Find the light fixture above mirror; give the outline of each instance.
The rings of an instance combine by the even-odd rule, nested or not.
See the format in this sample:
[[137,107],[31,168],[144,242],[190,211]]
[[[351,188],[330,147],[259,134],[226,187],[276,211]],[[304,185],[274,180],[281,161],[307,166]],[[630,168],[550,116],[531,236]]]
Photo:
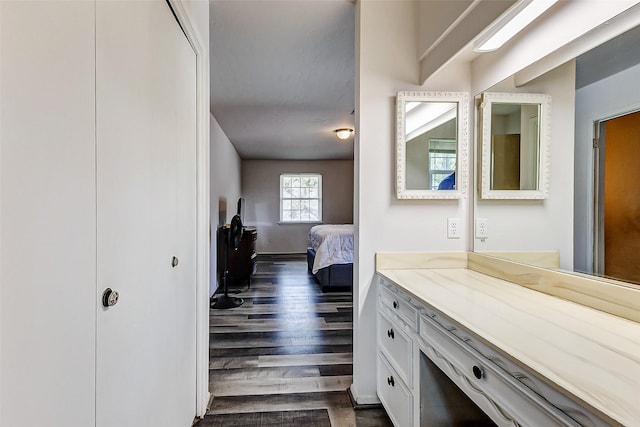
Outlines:
[[472,49],[477,52],[489,52],[498,49],[537,18],[559,0],[521,0],[506,12],[475,41]]
[[396,100],[396,195],[398,199],[457,199],[463,197],[466,192],[468,151],[468,94],[459,92],[398,92]]

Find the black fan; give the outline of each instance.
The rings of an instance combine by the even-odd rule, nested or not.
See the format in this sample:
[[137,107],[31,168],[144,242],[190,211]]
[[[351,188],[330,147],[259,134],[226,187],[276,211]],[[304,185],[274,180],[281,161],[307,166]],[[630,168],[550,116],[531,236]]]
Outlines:
[[224,294],[213,300],[210,306],[214,309],[225,309],[238,307],[244,303],[243,298],[230,297],[228,294],[228,289],[229,273],[228,268],[229,250],[238,250],[243,234],[243,225],[240,217],[237,213],[232,219],[231,223],[229,228],[225,228],[224,233],[225,239],[223,247],[224,251],[224,261],[223,284]]

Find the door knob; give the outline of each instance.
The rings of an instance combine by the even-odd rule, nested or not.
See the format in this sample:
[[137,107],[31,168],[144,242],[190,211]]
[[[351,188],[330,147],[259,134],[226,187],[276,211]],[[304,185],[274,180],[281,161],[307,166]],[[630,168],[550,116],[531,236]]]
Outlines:
[[111,289],[112,288],[108,288],[103,292],[102,299],[102,305],[105,307],[109,307],[114,306],[117,302],[119,297],[119,293],[118,292]]
[[173,256],[171,265],[172,265],[173,269],[174,268],[178,265],[179,261],[177,257]]

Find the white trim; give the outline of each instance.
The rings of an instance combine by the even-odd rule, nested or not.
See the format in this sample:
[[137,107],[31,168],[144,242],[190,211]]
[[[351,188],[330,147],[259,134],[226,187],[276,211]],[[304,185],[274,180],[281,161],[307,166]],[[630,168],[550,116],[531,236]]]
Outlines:
[[167,0],[173,9],[174,13],[194,51],[196,55],[196,87],[197,93],[196,118],[197,122],[196,137],[196,277],[196,359],[196,388],[195,417],[204,417],[210,400],[209,385],[209,277],[210,273],[209,258],[209,201],[210,197],[209,180],[210,173],[209,114],[209,66],[208,53],[203,50],[204,45],[184,4],[186,0]]
[[356,387],[355,383],[352,383],[350,387],[351,394],[353,398],[358,405],[377,405],[382,403],[376,394],[370,395],[359,394]]
[[[0,378],[2,378],[2,340],[0,335]],[[1,402],[3,402],[2,397],[2,381],[0,381],[0,420],[2,420],[2,406]],[[2,223],[2,185],[0,185],[0,224]],[[2,301],[1,295],[2,293],[2,263],[0,263],[0,301]],[[0,53],[0,82],[2,82],[2,56]],[[0,178],[2,175],[2,149],[0,149]],[[2,104],[0,101],[0,129],[2,126]],[[1,330],[2,308],[1,310],[2,305],[0,303],[0,330]],[[0,4],[0,24],[2,21],[2,8]],[[0,226],[0,242],[2,242],[2,227]],[[0,99],[2,99],[2,86],[0,83]],[[0,47],[2,44],[2,33],[0,30]],[[2,259],[1,252],[2,254],[2,245],[0,245],[0,259]],[[0,138],[0,148],[2,145],[2,141]],[[94,403],[94,415],[95,413],[95,401]]]

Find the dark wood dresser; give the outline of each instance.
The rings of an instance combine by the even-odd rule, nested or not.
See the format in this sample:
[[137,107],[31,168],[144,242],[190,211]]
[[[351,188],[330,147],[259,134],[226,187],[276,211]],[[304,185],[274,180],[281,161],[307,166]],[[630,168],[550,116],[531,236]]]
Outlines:
[[[257,232],[256,228],[246,227],[245,226],[240,244],[237,250],[229,248],[229,258],[228,262],[229,280],[230,284],[243,282],[246,281],[250,283],[251,277],[256,271],[257,266],[256,261],[257,254],[255,248],[256,248]],[[226,227],[220,227],[217,234],[218,262],[217,271],[221,278],[224,271],[224,250]]]

